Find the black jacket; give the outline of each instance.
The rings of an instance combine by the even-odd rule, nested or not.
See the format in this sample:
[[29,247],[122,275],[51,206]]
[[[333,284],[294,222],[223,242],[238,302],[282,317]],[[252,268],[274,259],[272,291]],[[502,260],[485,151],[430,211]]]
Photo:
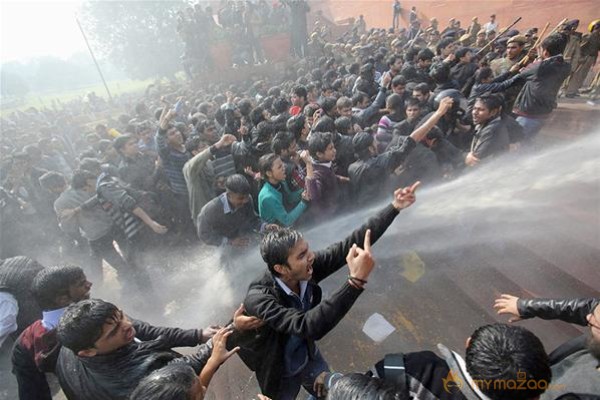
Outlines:
[[471,151],[477,158],[482,159],[493,157],[502,153],[508,151],[510,142],[509,134],[503,119],[499,116],[483,125],[476,128],[473,138],[471,147]]
[[586,316],[591,313],[598,304],[600,304],[600,299],[596,298],[589,298],[585,299],[519,299],[517,305],[520,317],[526,319],[536,317],[543,319],[558,319],[567,322],[583,326],[587,326],[587,321]]
[[[521,318],[526,319],[536,317],[549,320],[556,319],[583,326],[587,325],[587,315],[593,312],[596,307],[600,304],[600,298],[581,298],[577,299],[518,299],[517,306]],[[550,364],[554,366],[573,354],[587,349],[587,335],[580,335],[562,344],[549,354]],[[598,400],[600,397],[595,394],[570,393],[560,396],[559,399],[570,400],[578,399],[583,400]]]
[[400,146],[365,160],[361,159],[351,164],[348,170],[352,192],[357,205],[361,205],[381,194],[384,185],[387,179],[394,170],[399,167],[406,158],[415,147],[416,143],[412,138],[408,137]]
[[[526,319],[537,317],[548,320],[555,319],[583,326],[587,325],[587,315],[591,313],[600,303],[600,299],[596,298],[588,298],[586,299],[519,299],[517,305],[520,317]],[[550,354],[550,358],[551,364],[555,364],[577,351],[585,348],[585,335],[565,342]]]
[[556,99],[558,92],[564,81],[570,73],[571,65],[563,60],[562,55],[558,55],[539,62],[533,63],[521,73],[510,79],[511,85],[526,82],[516,100],[515,108],[514,112],[519,115],[530,116],[543,116],[551,113],[553,109],[557,107],[557,103]]
[[240,357],[251,370],[255,371],[262,393],[274,399],[277,399],[284,367],[284,347],[290,335],[295,335],[306,339],[310,351],[314,349],[314,341],[319,340],[332,330],[350,309],[362,291],[351,286],[345,280],[342,286],[327,299],[321,302],[322,294],[319,282],[346,265],[346,255],[354,243],[363,243],[366,230],[371,229],[371,242],[377,241],[399,213],[393,206],[389,205],[382,210],[344,240],[315,253],[312,280],[308,282],[312,290],[312,296],[310,310],[306,312],[297,310],[277,283],[271,273],[267,271],[264,276],[251,283],[244,303],[247,313],[263,320],[267,323],[257,330],[238,333],[234,333],[228,342],[228,349],[240,345]]
[[192,347],[198,345],[201,332],[195,329],[185,330],[174,328],[155,327],[140,321],[132,321],[136,332],[136,338],[142,341],[141,343],[134,342],[112,353],[90,357],[80,357],[65,347],[61,349],[56,367],[56,372],[62,389],[69,400],[125,400],[138,384],[140,380],[152,372],[172,362],[184,362],[192,366],[198,374],[201,370],[212,353],[212,341],[201,345],[195,354],[184,356],[172,350],[173,347]]

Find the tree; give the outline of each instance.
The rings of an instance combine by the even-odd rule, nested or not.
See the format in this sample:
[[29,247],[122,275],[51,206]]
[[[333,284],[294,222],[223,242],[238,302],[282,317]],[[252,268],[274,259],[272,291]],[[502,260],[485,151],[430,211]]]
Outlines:
[[21,98],[25,96],[29,91],[29,87],[25,80],[18,74],[14,72],[9,71],[4,68],[0,72],[0,92],[2,96],[13,96]]
[[183,46],[181,40],[176,31],[176,13],[190,4],[182,0],[155,1],[149,0],[140,1],[122,0],[116,1],[89,1],[83,4],[82,11],[82,24],[91,43],[93,50],[106,57],[116,65],[121,67],[133,78],[143,79],[153,77],[173,76],[180,68],[180,58]]

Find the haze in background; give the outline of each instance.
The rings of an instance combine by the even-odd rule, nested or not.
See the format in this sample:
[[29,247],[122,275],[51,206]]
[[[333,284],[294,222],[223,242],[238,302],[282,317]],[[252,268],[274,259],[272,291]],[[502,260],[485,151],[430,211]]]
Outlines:
[[0,54],[3,62],[28,59],[48,55],[65,58],[78,51],[85,51],[85,43],[75,21],[75,16],[81,5],[81,1],[1,1],[0,6]]

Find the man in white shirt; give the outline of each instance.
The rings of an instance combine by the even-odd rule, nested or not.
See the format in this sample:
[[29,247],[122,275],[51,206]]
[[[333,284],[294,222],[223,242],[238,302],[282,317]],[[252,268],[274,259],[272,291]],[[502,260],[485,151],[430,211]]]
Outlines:
[[483,25],[483,28],[486,33],[486,34],[492,31],[497,32],[498,28],[498,24],[496,21],[496,15],[494,14],[493,13],[490,17],[490,21]]

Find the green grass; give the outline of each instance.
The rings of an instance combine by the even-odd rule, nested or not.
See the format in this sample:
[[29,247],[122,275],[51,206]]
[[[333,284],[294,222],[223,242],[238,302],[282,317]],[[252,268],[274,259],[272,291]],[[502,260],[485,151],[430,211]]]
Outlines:
[[[77,98],[85,96],[88,92],[95,92],[96,95],[105,99],[109,99],[105,87],[101,82],[99,84],[82,87],[75,89],[54,92],[38,93],[30,93],[18,104],[5,106],[4,101],[0,102],[0,115],[4,116],[9,114],[14,111],[20,110],[24,110],[30,107],[42,108],[46,107],[50,108],[52,105],[52,100],[59,100],[64,103]],[[138,81],[130,80],[119,80],[107,82],[110,91],[113,96],[124,93],[139,92],[144,91],[148,85],[154,82],[153,80]]]

